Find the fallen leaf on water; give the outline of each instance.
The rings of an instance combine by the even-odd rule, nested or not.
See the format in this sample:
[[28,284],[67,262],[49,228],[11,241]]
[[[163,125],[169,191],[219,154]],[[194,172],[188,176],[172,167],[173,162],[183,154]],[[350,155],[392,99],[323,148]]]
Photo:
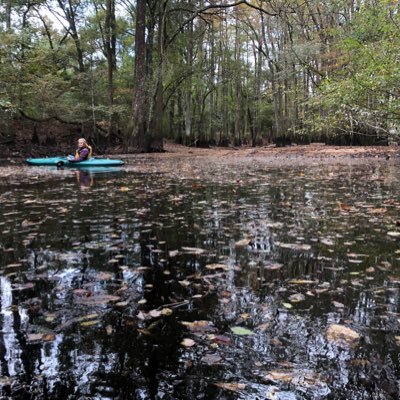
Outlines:
[[289,301],[291,301],[293,303],[297,303],[305,300],[305,296],[303,294],[299,293],[296,293],[294,294],[289,297]]
[[352,346],[356,344],[360,338],[360,335],[355,331],[345,326],[337,324],[333,324],[328,327],[326,334],[327,341],[335,342],[339,344],[351,345]]
[[247,238],[240,240],[235,243],[235,246],[238,247],[243,247],[247,246],[250,242],[251,240]]
[[332,304],[337,308],[343,308],[345,307],[344,304],[341,303],[336,301],[332,301]]
[[369,212],[373,214],[382,214],[387,212],[387,209],[382,207],[383,208],[372,208],[368,209]]
[[220,269],[224,270],[228,270],[230,268],[226,265],[222,264],[208,264],[207,266],[206,264],[206,269],[212,270],[216,270]]
[[164,308],[161,310],[161,314],[165,316],[169,316],[173,314],[173,310],[169,308]]
[[239,335],[244,336],[249,335],[254,335],[254,332],[246,328],[238,326],[234,327],[232,327],[230,328],[233,333]]
[[45,315],[45,321],[48,322],[52,322],[56,320],[57,316],[57,314],[51,313]]
[[80,297],[76,299],[77,303],[85,305],[93,305],[91,306],[100,305],[105,305],[110,302],[118,302],[120,299],[120,297],[111,295],[92,295],[94,296],[86,297]]
[[28,334],[27,336],[27,340],[29,343],[33,343],[41,341],[43,338],[43,334],[39,333],[34,333],[32,334]]
[[294,373],[291,371],[284,371],[277,370],[273,371],[270,371],[265,377],[265,379],[275,381],[291,382],[294,376]]
[[296,279],[298,280],[291,280],[287,282],[290,284],[294,284],[298,285],[305,284],[315,284],[319,283],[318,281],[308,280]]
[[284,243],[277,241],[274,243],[279,247],[296,250],[303,251],[307,251],[311,249],[311,245],[307,244],[289,243]]
[[111,335],[113,333],[113,329],[112,325],[107,325],[105,329],[106,329],[106,331],[107,335]]
[[195,341],[189,338],[184,338],[181,343],[183,346],[187,347],[191,347],[195,345]]
[[35,287],[35,284],[30,282],[29,282],[25,284],[16,284],[12,285],[12,290],[20,291],[25,290],[31,289]]
[[283,264],[277,263],[271,263],[267,264],[264,268],[268,270],[277,270],[283,267]]
[[88,327],[96,325],[101,321],[97,320],[91,320],[89,321],[85,321],[80,323],[80,325],[84,327]]
[[320,242],[325,245],[330,246],[334,246],[335,242],[333,240],[329,239],[325,238],[327,239],[321,239],[321,241]]
[[223,389],[228,390],[235,392],[239,391],[237,390],[242,390],[246,388],[246,385],[241,383],[227,383],[222,382],[218,383],[214,383],[214,385],[218,387]]
[[53,341],[55,338],[55,334],[51,332],[48,333],[44,334],[43,335],[43,341],[50,342],[48,341]]
[[113,278],[112,274],[104,272],[100,272],[95,276],[95,280],[99,281],[103,281],[110,280]]
[[153,309],[155,310],[152,310],[148,313],[151,317],[156,318],[160,317],[162,314],[163,313],[159,310]]
[[386,233],[388,234],[387,235],[391,237],[400,237],[400,232],[396,231],[390,231]]
[[219,356],[215,354],[209,354],[204,356],[203,356],[201,360],[201,363],[209,365],[214,365],[220,363],[222,360],[223,359]]
[[148,329],[137,329],[138,332],[143,334],[147,336],[148,336],[152,335],[152,331],[151,333]]
[[308,388],[315,387],[326,387],[326,382],[324,382],[321,376],[315,372],[311,370],[274,370],[268,372],[264,378],[268,381],[274,381],[290,383],[296,386]]
[[206,252],[207,251],[201,248],[183,247],[182,246],[182,251],[189,254],[198,255],[202,254]]
[[181,324],[185,326],[191,331],[196,332],[211,331],[215,329],[212,325],[212,322],[204,320],[201,320],[192,322],[182,321]]
[[343,211],[347,212],[350,211],[354,211],[355,209],[354,207],[346,204],[339,201],[335,202],[338,204],[340,210]]
[[222,335],[218,335],[210,334],[212,335],[208,335],[208,339],[210,339],[213,343],[227,345],[229,346],[232,345],[232,341],[230,337]]

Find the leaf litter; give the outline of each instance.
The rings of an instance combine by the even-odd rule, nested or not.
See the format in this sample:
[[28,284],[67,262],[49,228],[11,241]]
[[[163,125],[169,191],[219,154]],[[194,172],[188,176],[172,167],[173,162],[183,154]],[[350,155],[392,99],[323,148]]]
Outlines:
[[[398,308],[392,300],[399,289],[397,225],[395,221],[400,205],[394,189],[383,180],[374,180],[363,171],[328,168],[324,171],[290,169],[275,172],[262,165],[257,171],[221,167],[213,182],[200,181],[203,166],[197,165],[186,168],[192,175],[184,177],[171,173],[170,179],[164,175],[142,187],[135,184],[135,197],[130,197],[132,182],[129,177],[99,182],[96,210],[90,197],[78,207],[79,196],[66,174],[62,179],[70,183],[46,193],[31,190],[21,209],[17,192],[9,192],[3,199],[5,209],[0,221],[5,226],[0,249],[3,277],[9,283],[13,296],[40,297],[42,302],[20,305],[13,309],[19,311],[25,306],[32,317],[52,328],[55,334],[74,335],[75,327],[82,327],[81,336],[98,340],[94,335],[101,327],[104,336],[125,335],[135,344],[139,340],[162,340],[164,335],[180,344],[179,358],[188,363],[184,370],[208,379],[206,366],[217,367],[217,388],[234,392],[256,390],[254,382],[272,381],[279,393],[289,384],[293,393],[321,393],[328,385],[330,392],[346,384],[341,379],[344,366],[333,365],[334,387],[310,367],[308,355],[325,360],[328,348],[333,358],[344,357],[355,348],[378,357],[378,351],[387,351],[376,346],[370,330],[381,329],[383,322],[397,345]],[[284,357],[301,365],[283,370],[274,368],[282,346],[286,349]],[[33,344],[47,346],[42,331],[26,328]],[[224,371],[246,371],[239,379],[224,382]],[[347,331],[346,321],[356,320],[357,330]],[[384,310],[383,320],[370,305],[375,303]],[[258,362],[266,370],[261,375],[252,371]],[[362,334],[372,341],[370,347],[356,337]],[[369,317],[369,326],[356,318],[363,313]],[[134,180],[143,181],[147,178],[135,176]],[[61,229],[55,231],[55,220]],[[383,170],[376,173],[384,175],[389,173]],[[345,323],[332,324],[332,319]]]

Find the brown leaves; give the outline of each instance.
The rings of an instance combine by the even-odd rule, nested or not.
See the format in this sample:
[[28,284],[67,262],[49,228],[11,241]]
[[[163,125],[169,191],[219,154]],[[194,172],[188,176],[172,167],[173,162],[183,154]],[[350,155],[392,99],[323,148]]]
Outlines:
[[326,332],[326,336],[327,340],[338,344],[351,346],[355,346],[360,338],[360,335],[355,331],[345,326],[337,324],[333,324],[328,327]]
[[118,302],[120,299],[120,297],[112,295],[102,294],[98,294],[100,295],[94,295],[86,297],[77,297],[75,301],[79,304],[93,306],[102,306],[107,304],[111,302]]

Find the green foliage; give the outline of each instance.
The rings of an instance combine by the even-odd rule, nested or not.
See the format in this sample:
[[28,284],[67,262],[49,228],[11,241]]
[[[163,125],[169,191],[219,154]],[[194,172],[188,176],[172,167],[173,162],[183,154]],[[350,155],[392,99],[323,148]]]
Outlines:
[[[323,80],[319,94],[313,98],[310,104],[315,107],[322,107],[327,110],[327,119],[331,127],[337,131],[358,132],[370,134],[400,135],[400,81],[399,34],[400,18],[398,13],[394,11],[394,5],[384,0],[369,6],[368,2],[346,28],[346,33],[338,42],[336,47],[342,61],[342,65],[330,77]],[[316,121],[313,125],[317,129],[320,122]]]
[[[163,91],[163,112],[160,117],[164,137],[175,138],[190,130],[189,143],[198,138],[217,141],[224,136],[232,142],[238,138],[268,135],[315,138],[360,132],[370,135],[396,136],[400,130],[400,82],[399,35],[400,19],[396,4],[389,0],[363,1],[359,10],[350,7],[346,0],[312,1],[306,3],[298,1],[266,3],[262,6],[273,14],[280,8],[279,16],[268,17],[245,5],[232,9],[210,9],[194,18],[194,12],[203,6],[205,2],[191,2],[192,9],[175,0],[166,3],[164,36],[160,46],[158,39],[160,34],[158,2],[146,2],[147,19],[146,56],[146,102],[149,108],[149,121],[154,116],[157,81],[161,80]],[[110,101],[110,85],[105,40],[107,2],[103,0],[76,0],[72,2],[76,16],[77,37],[72,38],[71,31],[57,25],[41,5],[49,2],[44,0],[38,2],[12,1],[12,27],[6,32],[6,7],[0,6],[0,102],[2,108],[21,110],[33,118],[42,119],[56,117],[73,122],[98,122],[106,126],[116,113],[119,129],[125,133],[132,132],[132,99],[134,87],[136,4],[130,3],[119,7],[116,17],[116,67],[113,73],[112,101]],[[56,12],[62,15],[60,3],[52,2]],[[82,55],[80,61],[77,46],[78,41]],[[286,13],[289,2],[293,10]]]

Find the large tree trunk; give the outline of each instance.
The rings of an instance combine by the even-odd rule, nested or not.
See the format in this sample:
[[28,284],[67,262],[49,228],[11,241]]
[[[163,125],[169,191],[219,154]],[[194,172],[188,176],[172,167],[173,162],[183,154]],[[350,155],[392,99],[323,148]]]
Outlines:
[[135,53],[134,89],[132,110],[133,130],[129,142],[135,144],[141,151],[147,151],[149,147],[149,142],[147,134],[148,106],[147,97],[146,76],[145,65],[146,67],[145,50],[145,38],[146,18],[145,14],[146,0],[137,0],[136,17]]
[[114,72],[116,69],[116,30],[115,7],[115,0],[106,0],[106,7],[105,30],[105,49],[107,61],[108,81],[108,97],[110,110],[108,130],[108,139],[110,140],[116,131],[117,115],[114,110]]

